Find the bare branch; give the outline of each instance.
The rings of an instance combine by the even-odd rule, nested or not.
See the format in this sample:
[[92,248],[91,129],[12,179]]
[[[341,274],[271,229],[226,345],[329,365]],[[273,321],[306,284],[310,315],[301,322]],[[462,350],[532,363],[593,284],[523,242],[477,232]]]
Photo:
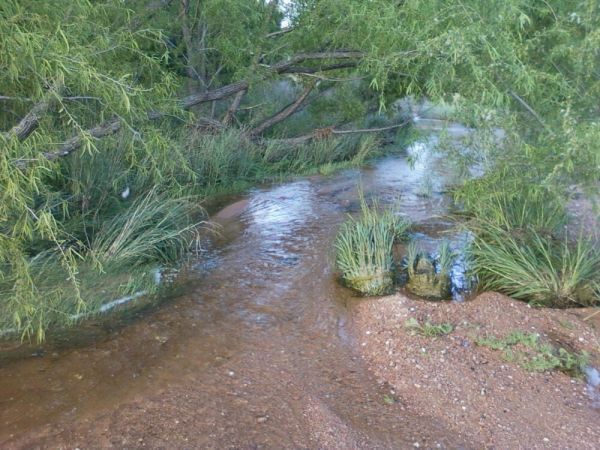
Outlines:
[[225,115],[222,120],[222,124],[227,127],[232,121],[237,111],[246,92],[246,90],[242,90],[237,93],[231,105],[228,109]]
[[7,132],[3,133],[4,138],[9,140],[12,136],[16,136],[21,141],[25,140],[37,127],[42,117],[44,116],[50,105],[50,100],[45,100],[38,103],[22,118],[18,124],[13,127]]
[[[85,140],[82,135],[76,135],[71,138],[61,145],[60,150],[53,152],[47,152],[43,153],[46,158],[51,161],[55,160],[61,157],[65,157],[77,150],[84,144]],[[121,121],[117,118],[113,118],[93,128],[86,131],[86,134],[93,138],[98,139],[117,133],[121,128]]]
[[290,27],[289,27],[278,31],[270,33],[265,36],[267,38],[274,38],[288,33],[294,31],[294,28]]
[[294,73],[303,74],[315,74],[315,73],[328,71],[346,68],[355,68],[359,64],[355,61],[351,61],[347,62],[329,65],[321,67],[297,67],[293,66],[289,67],[283,72],[278,73],[296,74]]
[[413,122],[411,120],[407,120],[407,121],[397,124],[385,127],[375,128],[360,129],[346,130],[338,130],[332,129],[332,134],[337,135],[351,134],[360,133],[374,133],[392,130],[406,126]]
[[[353,62],[341,63],[325,66],[321,68],[299,68],[294,65],[310,60],[341,59],[358,59],[365,55],[360,52],[338,50],[336,51],[298,54],[286,60],[271,66],[265,66],[270,70],[278,74],[291,73],[315,73],[328,70],[332,70],[344,68],[355,67],[357,63]],[[223,99],[248,89],[250,83],[246,80],[242,80],[237,82],[201,93],[192,94],[183,98],[180,103],[184,109],[188,109],[196,105],[207,102]]]
[[364,53],[355,51],[333,50],[334,51],[310,53],[300,53],[291,57],[285,61],[280,62],[274,65],[269,66],[269,68],[277,73],[287,73],[288,70],[297,64],[307,61],[312,60],[343,59],[359,59],[363,57]]
[[312,82],[306,86],[303,92],[295,101],[283,108],[278,112],[264,121],[256,127],[250,131],[250,135],[254,137],[261,135],[263,132],[292,115],[303,103],[313,89],[316,83]]
[[269,140],[269,142],[273,142],[279,144],[290,145],[292,146],[305,144],[313,140],[317,140],[322,139],[336,135],[341,135],[363,133],[374,133],[392,130],[404,127],[410,124],[413,121],[409,120],[398,124],[385,127],[361,129],[343,130],[337,130],[333,127],[319,128],[308,134],[291,138],[275,139]]
[[510,95],[522,105],[546,130],[552,131],[550,129],[537,112],[523,99],[517,94],[513,91],[510,91]]
[[249,85],[246,79],[238,82],[234,83],[215,89],[201,93],[194,94],[184,97],[181,102],[181,106],[185,109],[188,109],[198,104],[223,99],[242,91],[247,90]]

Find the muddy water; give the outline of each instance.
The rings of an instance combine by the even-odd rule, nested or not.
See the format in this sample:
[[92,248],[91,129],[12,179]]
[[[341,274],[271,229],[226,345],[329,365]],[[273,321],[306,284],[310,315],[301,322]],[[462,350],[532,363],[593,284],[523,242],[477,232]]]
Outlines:
[[[416,222],[444,222],[435,218],[448,210],[448,199],[439,193],[444,175],[436,158],[419,158],[412,168],[405,156],[386,157],[363,171],[351,170],[327,178],[313,177],[253,191],[215,216],[223,226],[220,237],[213,239],[197,262],[190,264],[179,281],[182,293],[156,310],[122,327],[93,329],[85,343],[38,352],[24,359],[0,362],[0,447],[115,446],[269,447],[392,448],[417,445],[424,447],[457,446],[456,438],[416,411],[408,411],[387,386],[378,384],[355,351],[361,340],[355,340],[346,324],[355,296],[336,283],[331,250],[335,232],[348,213],[357,210],[357,186],[361,184],[366,196],[377,196],[381,202],[392,204]],[[419,143],[410,150],[415,154],[424,150],[428,143]]]

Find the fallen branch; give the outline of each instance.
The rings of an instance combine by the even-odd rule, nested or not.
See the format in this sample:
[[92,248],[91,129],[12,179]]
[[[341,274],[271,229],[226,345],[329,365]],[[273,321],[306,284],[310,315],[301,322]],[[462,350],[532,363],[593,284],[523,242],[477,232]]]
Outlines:
[[255,137],[261,135],[263,132],[291,116],[303,103],[313,89],[316,83],[312,82],[306,86],[303,92],[295,101],[283,108],[278,112],[264,121],[249,132],[251,137]]
[[[64,143],[58,151],[50,152],[44,152],[43,154],[48,160],[52,161],[61,157],[65,157],[82,147],[85,141],[85,136],[80,134],[71,138]],[[118,118],[114,118],[86,131],[85,135],[95,139],[99,139],[116,133],[121,129],[121,123]]]
[[286,73],[297,64],[310,60],[341,59],[359,59],[363,57],[365,53],[353,51],[335,50],[334,51],[310,53],[302,53],[292,56],[287,60],[268,67],[277,73]]
[[413,120],[407,120],[407,121],[397,124],[389,126],[376,128],[342,130],[337,130],[333,127],[318,128],[309,134],[291,138],[275,139],[269,140],[271,142],[288,145],[298,145],[305,144],[313,140],[318,140],[337,135],[342,135],[364,133],[376,133],[401,128],[410,124]]
[[224,126],[230,125],[235,115],[238,110],[242,100],[246,92],[247,91],[243,90],[237,93],[232,103],[228,109],[226,113],[221,122]]
[[[338,51],[310,53],[304,53],[298,54],[286,60],[273,65],[265,65],[269,70],[277,74],[294,73],[315,73],[339,69],[356,67],[357,61],[329,65],[322,67],[297,67],[297,64],[310,60],[341,59],[360,59],[365,55],[361,52],[337,50]],[[250,83],[246,80],[242,80],[219,88],[196,94],[192,94],[183,98],[180,103],[182,108],[188,109],[199,104],[223,99],[248,89]]]
[[22,118],[18,124],[13,127],[7,132],[3,133],[4,139],[9,139],[15,135],[19,141],[23,141],[36,129],[42,117],[44,116],[50,105],[50,100],[45,100],[38,103]]
[[510,95],[522,105],[547,131],[552,131],[547,125],[541,117],[526,101],[513,91],[510,91]]
[[249,84],[245,79],[219,88],[208,91],[202,93],[194,94],[184,97],[180,103],[182,108],[187,109],[199,104],[212,101],[224,99],[241,91],[248,90]]
[[288,33],[294,31],[294,28],[292,27],[287,27],[289,28],[284,28],[281,30],[267,34],[265,37],[268,38],[274,38]]
[[332,129],[332,134],[343,135],[343,134],[364,133],[373,133],[387,131],[403,127],[411,123],[412,121],[411,119],[406,121],[395,125],[377,128],[358,129],[350,130],[338,130]]

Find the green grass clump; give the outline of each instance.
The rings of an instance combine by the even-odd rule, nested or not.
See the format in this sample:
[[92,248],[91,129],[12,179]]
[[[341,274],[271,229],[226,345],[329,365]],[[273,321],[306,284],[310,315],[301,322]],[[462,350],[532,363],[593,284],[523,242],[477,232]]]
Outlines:
[[341,226],[335,242],[336,258],[336,264],[346,285],[366,295],[381,295],[391,291],[393,284],[393,260],[392,249],[394,242],[404,237],[410,224],[404,219],[387,210],[382,213],[378,211],[377,205],[369,207],[363,197],[361,204],[361,216],[357,219],[351,218]]
[[[477,277],[480,288],[497,291],[518,299],[537,305],[554,307],[591,306],[600,303],[600,253],[590,240],[580,236],[577,240],[567,234],[565,226],[568,220],[563,199],[557,194],[543,187],[526,185],[511,178],[506,180],[484,178],[469,183],[458,191],[457,197],[471,216],[467,226],[475,235],[470,250],[471,268]],[[497,182],[496,186],[490,185],[491,181]]]
[[451,249],[448,241],[442,241],[438,249],[437,256],[435,257],[426,252],[422,251],[418,241],[412,240],[407,247],[407,253],[405,261],[405,266],[408,277],[406,288],[411,292],[416,295],[430,299],[444,299],[450,296],[451,290],[450,270],[454,261],[454,253]]
[[455,259],[455,252],[451,249],[450,244],[447,240],[443,240],[440,245],[438,251],[438,263],[439,271],[440,275],[445,276],[449,276],[449,274]]
[[104,223],[93,238],[91,249],[91,254],[100,263],[116,262],[134,265],[142,265],[150,261],[165,263],[176,261],[189,250],[191,244],[196,241],[198,229],[201,223],[193,220],[192,213],[199,210],[194,197],[167,197],[160,195],[153,189],[144,196],[134,201],[125,214],[119,214]]
[[454,330],[454,326],[452,324],[448,323],[433,324],[429,322],[426,322],[422,324],[418,322],[415,318],[411,318],[407,320],[405,326],[414,332],[426,337],[437,337],[449,334]]
[[573,306],[589,306],[597,304],[600,300],[600,254],[591,241],[581,238],[574,243],[570,242],[565,238],[558,240],[545,236],[534,230],[529,230],[525,236],[519,236],[489,223],[484,232],[480,233],[473,242],[470,252],[472,257],[472,269],[477,275],[480,288],[501,292],[514,298],[545,306],[566,307]]
[[541,342],[538,335],[534,333],[526,333],[517,330],[512,332],[504,338],[500,338],[493,336],[480,337],[476,339],[476,343],[481,346],[485,346],[494,350],[502,351],[504,358],[508,361],[514,361],[527,370],[537,372],[556,370],[575,376],[581,376],[589,363],[590,355],[586,352],[579,353],[569,351],[563,348],[557,348],[547,343]]

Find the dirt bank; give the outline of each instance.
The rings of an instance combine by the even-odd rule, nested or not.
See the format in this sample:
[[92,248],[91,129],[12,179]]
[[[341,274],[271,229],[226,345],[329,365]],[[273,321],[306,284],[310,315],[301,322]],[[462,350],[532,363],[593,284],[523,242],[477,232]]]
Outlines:
[[[353,325],[363,357],[378,380],[391,384],[389,402],[397,401],[412,412],[430,417],[465,441],[475,442],[478,447],[497,448],[597,448],[600,441],[600,410],[594,407],[586,381],[558,372],[533,373],[522,368],[515,362],[508,362],[500,351],[476,344],[476,336],[492,335],[503,337],[516,330],[540,334],[540,339],[576,351],[587,351],[593,354],[592,363],[596,365],[600,341],[600,333],[593,325],[581,319],[590,310],[537,310],[498,294],[486,292],[471,302],[456,304],[418,301],[399,295],[357,302],[353,309]],[[452,323],[455,329],[446,336],[426,337],[405,325],[411,317],[422,323]]]

